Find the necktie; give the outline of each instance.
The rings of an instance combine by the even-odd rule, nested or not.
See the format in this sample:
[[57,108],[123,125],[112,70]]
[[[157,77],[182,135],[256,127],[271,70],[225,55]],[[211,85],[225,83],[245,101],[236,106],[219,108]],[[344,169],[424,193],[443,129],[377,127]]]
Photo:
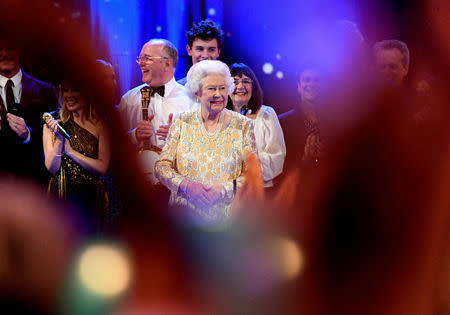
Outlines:
[[12,80],[8,80],[5,87],[6,87],[6,92],[5,92],[7,108],[8,112],[12,110],[14,106],[15,102],[15,99],[12,87],[14,84]]
[[164,85],[159,87],[153,88],[151,89],[153,89],[151,93],[151,97],[152,96],[156,93],[158,93],[160,96],[164,97],[165,87]]
[[6,104],[4,104],[3,100],[1,100],[0,105],[0,114],[2,118],[3,119],[4,119],[7,113],[6,106]]

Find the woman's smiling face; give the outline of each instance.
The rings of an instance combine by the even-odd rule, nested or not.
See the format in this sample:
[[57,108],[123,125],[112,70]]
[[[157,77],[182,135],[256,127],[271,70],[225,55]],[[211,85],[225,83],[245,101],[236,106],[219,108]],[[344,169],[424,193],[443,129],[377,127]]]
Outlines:
[[225,107],[227,102],[228,92],[225,79],[222,75],[218,74],[212,74],[207,76],[204,80],[202,85],[200,89],[196,94],[200,102],[202,109],[210,113],[222,111]]
[[62,87],[62,93],[64,105],[69,112],[74,112],[79,111],[79,110],[84,108],[86,104],[86,100],[85,99],[77,88],[68,83],[64,83]]
[[233,93],[230,96],[234,106],[240,108],[244,105],[248,105],[250,99],[252,95],[252,91],[253,87],[252,85],[252,81],[249,77],[244,74],[243,73],[241,77],[237,76],[234,77],[235,89]]

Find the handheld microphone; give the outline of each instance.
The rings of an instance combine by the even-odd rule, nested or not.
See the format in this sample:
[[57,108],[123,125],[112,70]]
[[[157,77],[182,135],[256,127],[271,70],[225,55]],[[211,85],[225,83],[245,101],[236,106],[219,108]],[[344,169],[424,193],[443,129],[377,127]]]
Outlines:
[[[71,137],[64,129],[60,124],[57,124],[57,132],[61,135],[68,140],[72,139],[71,138]],[[50,113],[46,112],[43,115],[43,121],[44,119],[45,123],[48,123],[49,120],[53,118],[53,117]]]

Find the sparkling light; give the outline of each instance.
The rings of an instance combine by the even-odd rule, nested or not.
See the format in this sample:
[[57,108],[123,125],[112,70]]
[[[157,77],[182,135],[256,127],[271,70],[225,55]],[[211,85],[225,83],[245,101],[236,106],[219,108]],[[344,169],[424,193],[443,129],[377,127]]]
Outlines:
[[281,79],[285,76],[284,75],[282,71],[277,71],[276,73],[276,77],[279,79]]
[[125,291],[130,282],[131,273],[129,261],[123,251],[115,247],[107,245],[95,245],[88,248],[81,257],[78,269],[78,273],[81,279],[81,283],[87,288],[101,296],[108,297],[116,296]]
[[157,32],[161,32],[162,31],[162,27],[161,26],[157,26],[156,29]]
[[267,62],[265,63],[264,63],[262,68],[264,73],[266,74],[270,74],[272,73],[274,69],[273,70],[273,65],[271,63]]
[[280,53],[276,54],[276,59],[279,60],[281,59],[281,55],[279,54]]
[[216,14],[216,10],[214,8],[210,8],[208,11],[208,14],[212,16],[214,16]]

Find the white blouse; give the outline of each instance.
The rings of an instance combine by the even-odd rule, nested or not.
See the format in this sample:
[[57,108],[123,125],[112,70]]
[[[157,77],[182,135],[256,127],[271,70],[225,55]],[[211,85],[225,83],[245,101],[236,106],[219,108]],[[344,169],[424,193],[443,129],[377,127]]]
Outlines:
[[282,172],[286,153],[286,148],[282,129],[276,113],[272,107],[262,105],[258,112],[256,117],[254,120],[254,130],[256,141],[257,152],[261,165],[264,182],[264,187],[272,187],[273,185],[272,180]]

